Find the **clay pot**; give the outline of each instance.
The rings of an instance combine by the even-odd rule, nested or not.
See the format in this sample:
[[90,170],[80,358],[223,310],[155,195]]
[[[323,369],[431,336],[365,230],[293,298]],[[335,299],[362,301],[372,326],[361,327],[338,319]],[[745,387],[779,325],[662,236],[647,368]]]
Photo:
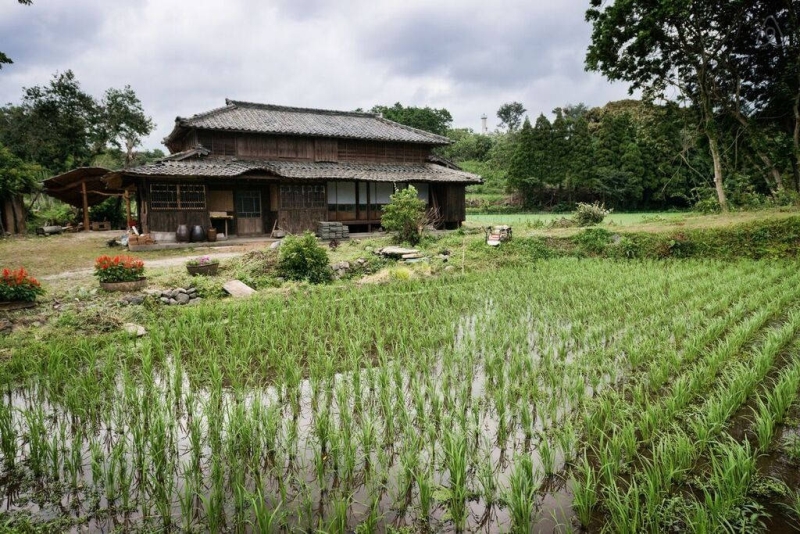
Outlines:
[[182,224],[178,226],[176,233],[176,242],[189,242],[190,238],[190,234],[189,230],[188,225]]
[[207,240],[210,242],[216,242],[217,238],[217,230],[213,228],[209,228],[207,231]]
[[191,266],[192,265],[187,265],[187,270],[190,275],[194,276],[199,275],[208,276],[212,276],[216,274],[219,267],[219,263],[211,263],[211,264]]
[[202,226],[200,225],[194,225],[191,230],[190,241],[193,242],[200,242],[205,241],[206,236]]

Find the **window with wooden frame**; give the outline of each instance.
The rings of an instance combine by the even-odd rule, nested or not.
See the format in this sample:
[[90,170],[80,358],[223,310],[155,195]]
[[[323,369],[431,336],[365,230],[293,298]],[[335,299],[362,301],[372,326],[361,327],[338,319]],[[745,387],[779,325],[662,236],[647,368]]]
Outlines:
[[325,185],[295,185],[285,184],[280,186],[280,209],[286,210],[299,209],[324,209],[326,205]]
[[151,210],[206,210],[206,191],[204,185],[190,184],[150,184],[150,199],[149,201]]
[[261,195],[260,191],[236,191],[236,213],[239,218],[261,218]]

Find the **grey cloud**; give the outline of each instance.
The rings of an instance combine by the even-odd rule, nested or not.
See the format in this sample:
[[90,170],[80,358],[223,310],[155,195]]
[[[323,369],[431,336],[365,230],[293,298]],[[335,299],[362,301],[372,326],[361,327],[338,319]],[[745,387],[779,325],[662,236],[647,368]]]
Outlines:
[[56,63],[89,47],[100,46],[98,39],[104,13],[86,1],[74,1],[55,4],[37,3],[27,6],[9,2],[0,10],[0,35],[2,35],[2,50],[13,59],[16,65],[21,65],[41,63]]
[[394,103],[446,107],[454,115],[454,125],[479,129],[481,113],[487,113],[493,126],[495,110],[505,101],[521,100],[533,116],[573,101],[594,105],[625,96],[625,87],[610,85],[597,75],[583,72],[583,57],[590,31],[583,19],[585,2],[574,0],[557,4],[512,0],[488,3],[483,0],[405,0],[401,2],[362,0],[335,3],[324,0],[194,0],[188,7],[185,0],[105,0],[37,1],[29,8],[10,1],[0,4],[0,49],[12,56],[16,63],[0,72],[0,102],[18,102],[24,86],[46,84],[54,72],[73,69],[85,89],[98,98],[109,87],[132,86],[159,127],[144,143],[154,149],[171,129],[176,115],[185,116],[222,106],[226,97],[290,105],[344,109]]
[[[551,12],[539,13],[531,7],[509,12],[504,19],[494,23],[484,21],[481,16],[443,16],[433,10],[414,13],[394,21],[389,25],[363,35],[360,44],[374,60],[388,62],[396,68],[398,73],[409,75],[445,74],[458,83],[489,89],[524,85],[532,79],[557,74],[578,78],[583,74],[582,51],[588,41],[588,30],[580,17],[581,9],[565,10],[564,14]],[[577,46],[581,54],[567,54]]]

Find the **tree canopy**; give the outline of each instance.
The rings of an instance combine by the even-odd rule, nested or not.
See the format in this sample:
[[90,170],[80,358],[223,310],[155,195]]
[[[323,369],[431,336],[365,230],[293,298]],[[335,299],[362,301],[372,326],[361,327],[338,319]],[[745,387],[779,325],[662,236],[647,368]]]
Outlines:
[[514,101],[514,102],[505,103],[497,110],[497,116],[501,121],[498,126],[505,129],[510,132],[516,131],[520,126],[527,110],[524,107],[522,103]]
[[38,165],[26,163],[17,157],[6,147],[0,144],[0,200],[5,200],[21,194],[34,192],[38,185],[38,180],[42,170]]
[[73,168],[90,164],[94,158],[107,151],[124,149],[123,165],[134,161],[134,149],[141,144],[142,137],[148,135],[154,127],[152,120],[145,115],[141,103],[129,85],[121,90],[110,88],[100,102],[84,91],[72,71],[68,70],[62,73],[56,73],[47,85],[24,88],[22,100],[18,106],[10,104],[0,108],[0,141],[17,157],[26,162],[38,164],[52,173],[64,172]]
[[[787,142],[778,135],[781,120],[785,134],[787,122],[791,123],[794,137],[792,165],[796,184],[800,182],[797,162],[800,149],[800,89],[798,44],[800,4],[787,0],[768,0],[764,2],[751,2],[743,0],[622,0],[611,3],[593,0],[586,16],[592,27],[592,39],[586,58],[587,68],[603,73],[609,80],[629,82],[631,91],[641,89],[646,99],[666,99],[675,93],[696,111],[696,127],[703,135],[712,160],[713,180],[720,207],[727,208],[727,191],[724,178],[732,170],[726,167],[725,138],[747,141],[752,155],[775,192],[784,188],[782,176]],[[765,109],[774,107],[778,102],[795,113],[780,112],[766,120]]]
[[448,130],[452,123],[452,117],[449,111],[444,108],[439,109],[426,106],[427,107],[404,106],[398,102],[392,106],[376,105],[369,112],[381,114],[385,118],[401,124],[443,136],[447,135]]

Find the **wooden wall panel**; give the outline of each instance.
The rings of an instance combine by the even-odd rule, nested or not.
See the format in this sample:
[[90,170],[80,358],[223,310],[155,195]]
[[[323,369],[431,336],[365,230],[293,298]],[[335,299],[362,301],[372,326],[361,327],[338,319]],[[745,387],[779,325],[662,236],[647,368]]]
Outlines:
[[349,140],[340,140],[338,144],[338,161],[366,162],[375,163],[424,163],[430,153],[430,146],[405,143],[397,143]]
[[321,162],[338,162],[338,140],[334,139],[316,138],[314,145],[314,161]]
[[256,159],[312,160],[315,152],[315,143],[313,138],[285,136],[272,136],[249,134],[238,134],[236,141],[236,155],[243,158]]
[[208,190],[207,206],[209,211],[217,211],[234,212],[234,202],[233,189],[229,190]]
[[252,235],[264,233],[264,220],[262,216],[257,218],[237,218],[236,222],[237,230],[237,235]]
[[280,210],[278,213],[278,226],[287,232],[294,234],[298,234],[308,230],[314,232],[317,230],[318,222],[327,220],[327,208],[319,209],[295,210]]

